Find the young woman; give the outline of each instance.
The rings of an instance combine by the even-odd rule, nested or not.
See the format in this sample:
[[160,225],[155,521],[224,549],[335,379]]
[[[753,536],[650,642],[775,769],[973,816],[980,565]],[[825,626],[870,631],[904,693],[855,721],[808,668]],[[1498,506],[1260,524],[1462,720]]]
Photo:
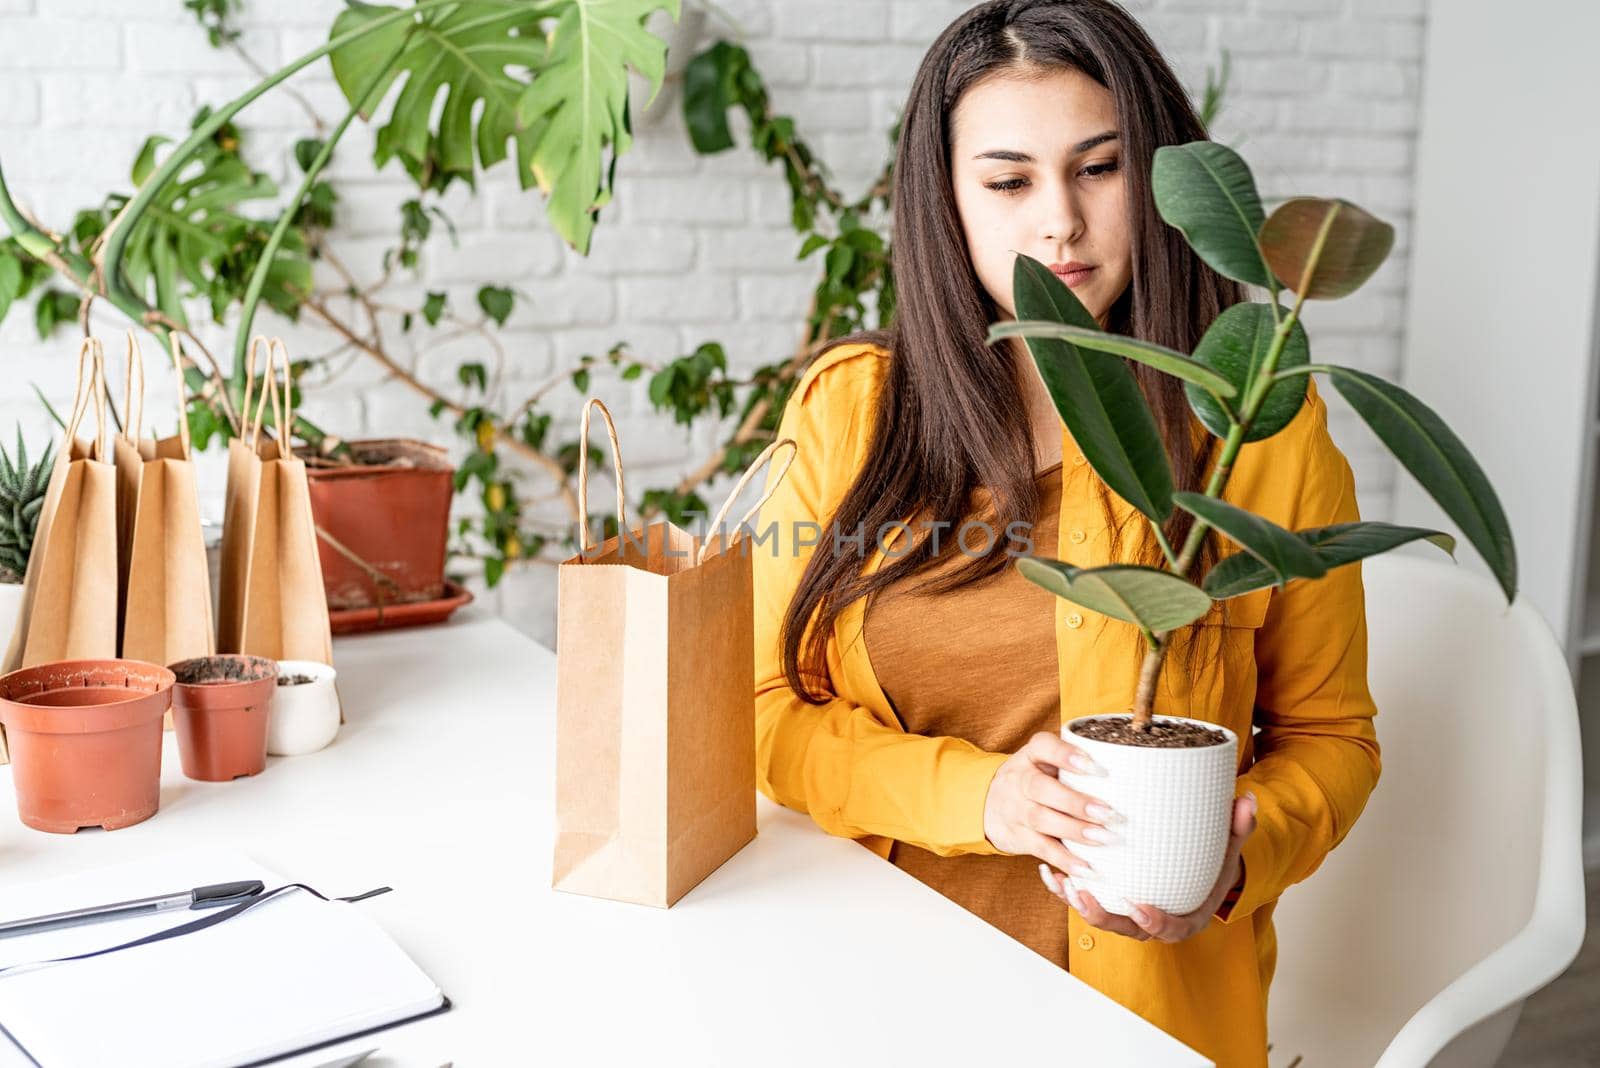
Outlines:
[[[1111,916],[1059,877],[1086,867],[1072,846],[1115,831],[1118,817],[1057,781],[1056,770],[1082,754],[1058,733],[1064,718],[1131,708],[1144,644],[1136,628],[1079,610],[1024,581],[1011,565],[1019,551],[1090,566],[1129,560],[1161,566],[1160,550],[1142,516],[1103,487],[1065,430],[1023,345],[986,345],[988,324],[1014,314],[1010,278],[1018,252],[1048,263],[1105,328],[1190,352],[1218,312],[1248,295],[1205,265],[1155,212],[1149,181],[1154,149],[1207,136],[1171,69],[1136,22],[1110,0],[991,0],[962,15],[931,47],[911,87],[895,171],[895,324],[886,332],[833,346],[803,374],[784,412],[780,435],[798,441],[798,459],[763,512],[761,526],[777,538],[754,553],[758,783],[769,798],[808,813],[828,832],[851,837],[1226,1067],[1266,1065],[1266,998],[1277,954],[1270,916],[1282,890],[1311,874],[1351,827],[1379,777],[1359,565],[1231,601],[1174,636],[1155,710],[1225,724],[1241,738],[1233,840],[1211,900],[1193,915]],[[1325,406],[1314,386],[1288,428],[1240,450],[1224,497],[1294,530],[1358,519],[1352,471],[1328,434]],[[1161,427],[1180,489],[1202,489],[1219,447],[1192,415],[1178,381],[1134,366]],[[1200,559],[1202,573],[1229,549],[1211,531]],[[1178,510],[1164,532],[1180,545],[1193,520]]]

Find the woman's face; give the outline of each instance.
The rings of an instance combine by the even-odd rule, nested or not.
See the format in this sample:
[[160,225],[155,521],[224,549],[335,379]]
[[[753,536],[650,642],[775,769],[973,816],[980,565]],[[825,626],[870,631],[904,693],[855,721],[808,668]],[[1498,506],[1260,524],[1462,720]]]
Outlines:
[[[952,118],[952,172],[955,198],[975,272],[986,291],[1008,317],[1015,317],[1012,282],[1016,253],[1026,253],[1053,269],[1100,324],[1131,281],[1131,256],[1121,152],[1112,93],[1082,72],[1062,67],[996,73],[974,84],[958,99]],[[1066,270],[1074,262],[1091,268],[1079,274]]]

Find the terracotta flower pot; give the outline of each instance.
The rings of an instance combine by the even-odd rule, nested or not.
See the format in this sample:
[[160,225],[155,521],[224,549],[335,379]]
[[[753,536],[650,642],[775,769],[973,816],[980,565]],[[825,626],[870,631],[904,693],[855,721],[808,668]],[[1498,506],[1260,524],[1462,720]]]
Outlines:
[[135,660],[61,660],[0,675],[0,721],[7,731],[20,819],[30,828],[70,834],[87,825],[112,830],[135,824],[153,815],[158,808],[163,715],[170,702],[174,676],[169,669]]
[[1088,845],[1074,841],[1070,847],[1094,868],[1094,874],[1069,876],[1072,887],[1089,891],[1108,913],[1127,916],[1134,904],[1148,904],[1179,916],[1195,910],[1205,901],[1220,874],[1229,837],[1237,768],[1237,735],[1216,723],[1156,714],[1152,721],[1171,725],[1198,724],[1225,737],[1219,744],[1190,748],[1143,747],[1102,741],[1075,733],[1072,726],[1091,720],[1129,718],[1125,712],[1075,718],[1063,726],[1062,737],[1085,751],[1101,774],[1087,774],[1060,768],[1058,779],[1071,788],[1102,800],[1122,821],[1107,828],[1116,838],[1108,844]]
[[181,766],[187,777],[203,781],[225,781],[258,773],[265,767],[269,711],[277,686],[278,663],[273,659],[239,654],[224,654],[187,659],[168,666],[175,676],[173,704]]
[[[348,442],[359,463],[326,468],[308,462],[307,476],[314,522],[336,545],[319,535],[318,546],[328,607],[331,612],[402,603],[434,601],[443,597],[454,471],[443,448],[408,439],[376,439]],[[347,551],[388,580],[381,587],[364,566],[346,555]],[[304,458],[315,454],[304,447],[296,452]]]

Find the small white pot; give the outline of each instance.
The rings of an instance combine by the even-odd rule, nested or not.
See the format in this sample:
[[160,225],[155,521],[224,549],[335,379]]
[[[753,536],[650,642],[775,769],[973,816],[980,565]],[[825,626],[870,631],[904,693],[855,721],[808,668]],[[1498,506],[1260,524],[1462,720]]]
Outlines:
[[334,686],[336,671],[332,666],[315,661],[283,660],[278,662],[280,675],[308,675],[313,681],[297,685],[279,685],[274,696],[269,721],[267,748],[269,754],[283,756],[301,755],[319,750],[329,744],[337,734],[340,726],[340,709]]
[[1227,743],[1200,748],[1164,748],[1129,746],[1099,741],[1072,732],[1072,724],[1128,716],[1125,712],[1080,717],[1063,726],[1061,736],[1087,753],[1097,766],[1097,775],[1062,768],[1058,779],[1073,790],[1101,799],[1121,820],[1106,826],[1117,838],[1112,843],[1093,845],[1072,841],[1066,846],[1094,868],[1093,875],[1068,877],[1075,890],[1087,890],[1108,913],[1127,916],[1135,904],[1147,904],[1178,916],[1197,910],[1217,884],[1227,846],[1236,781],[1237,735],[1223,726],[1182,717],[1155,715],[1153,720],[1162,723],[1196,722],[1227,735]]
[[0,582],[0,657],[3,657],[5,651],[8,647],[19,619],[23,600],[24,587],[22,583]]

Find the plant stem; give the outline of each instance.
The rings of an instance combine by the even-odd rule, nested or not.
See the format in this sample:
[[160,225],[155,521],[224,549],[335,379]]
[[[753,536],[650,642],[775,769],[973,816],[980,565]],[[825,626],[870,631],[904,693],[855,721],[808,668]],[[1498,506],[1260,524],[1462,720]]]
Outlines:
[[378,90],[388,83],[391,68],[409,42],[408,33],[390,58],[375,71],[357,100],[324,141],[321,148],[308,166],[300,184],[289,201],[266,242],[249,282],[243,301],[240,323],[236,332],[234,347],[234,369],[236,379],[242,374],[248,340],[257,308],[277,252],[291,227],[296,213],[319,176],[330,160],[336,146],[354,119],[374,104]]
[[[1288,316],[1279,321],[1264,361],[1241,408],[1239,421],[1232,422],[1221,454],[1204,491],[1207,497],[1219,497],[1231,473],[1235,458],[1268,392],[1276,383],[1275,372],[1288,338],[1299,318],[1305,296],[1297,294],[1296,302]],[[1146,730],[1151,722],[1156,685],[1169,647],[1168,637],[1172,631],[1151,632],[1145,633],[1148,648],[1142,661],[1133,708],[1133,730]],[[1169,569],[1181,577],[1187,577],[1210,525],[1197,515],[1177,560]]]

